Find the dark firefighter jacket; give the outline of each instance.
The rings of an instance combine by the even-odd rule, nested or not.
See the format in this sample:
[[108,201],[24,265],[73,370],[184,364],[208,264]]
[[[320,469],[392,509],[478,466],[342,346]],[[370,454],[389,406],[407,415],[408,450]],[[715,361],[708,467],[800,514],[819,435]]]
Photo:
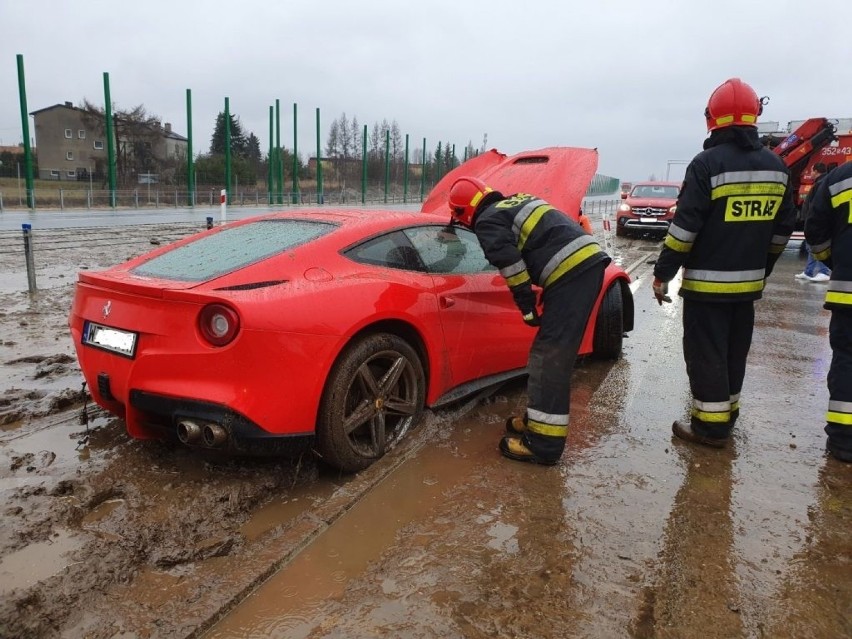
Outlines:
[[704,145],[705,149],[694,158],[687,168],[676,211],[654,270],[654,277],[666,282],[674,278],[680,268],[684,269],[679,295],[685,298],[706,301],[743,301],[760,299],[765,280],[786,245],[795,223],[795,213],[787,168],[779,157],[761,145],[755,128],[749,127],[727,127],[713,132]]
[[608,264],[611,260],[591,235],[587,234],[579,224],[544,201],[528,194],[519,193],[494,202],[478,212],[474,221],[474,230],[486,257],[500,272],[505,279],[521,312],[526,315],[536,308],[536,296],[531,285],[548,288],[558,281],[567,281],[576,277],[594,264],[601,262]]
[[831,309],[852,309],[852,163],[844,163],[827,174],[820,182],[812,198],[809,215],[805,225],[805,237],[815,258],[826,263],[832,270],[825,301],[825,307]]

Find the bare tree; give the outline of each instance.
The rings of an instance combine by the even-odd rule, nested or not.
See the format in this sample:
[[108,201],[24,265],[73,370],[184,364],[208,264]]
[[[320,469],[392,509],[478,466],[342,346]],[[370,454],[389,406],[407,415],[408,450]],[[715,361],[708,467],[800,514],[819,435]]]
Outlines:
[[[156,145],[163,140],[163,131],[160,118],[147,113],[145,106],[140,104],[128,110],[113,109],[113,121],[114,143],[116,154],[116,171],[120,182],[127,183],[130,177],[142,172],[159,173],[170,164],[165,158],[159,158],[155,152]],[[84,99],[80,109],[84,111],[87,122],[93,129],[103,135],[106,131],[105,109]]]
[[395,184],[401,181],[403,158],[403,139],[397,121],[395,120],[391,123],[390,134],[390,153],[392,164],[393,177]]
[[339,124],[337,119],[334,119],[329,128],[325,153],[327,157],[332,158],[340,157],[341,148],[340,129]]
[[469,141],[467,145],[464,150],[464,160],[468,160],[477,155],[478,155],[478,151],[473,147],[472,141]]
[[353,155],[360,157],[362,150],[362,136],[361,127],[356,116],[353,116],[351,123],[350,132],[353,151]]
[[349,161],[353,154],[353,146],[351,134],[351,126],[344,111],[340,117],[339,122],[339,129],[340,147],[342,159],[341,174],[343,182],[342,186],[345,188],[348,175],[350,171]]

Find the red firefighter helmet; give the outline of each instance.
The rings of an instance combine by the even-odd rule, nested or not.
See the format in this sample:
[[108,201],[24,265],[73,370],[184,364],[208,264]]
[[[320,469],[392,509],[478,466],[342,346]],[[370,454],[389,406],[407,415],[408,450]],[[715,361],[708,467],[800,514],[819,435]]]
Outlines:
[[454,182],[449,193],[449,204],[451,211],[452,221],[461,224],[466,227],[471,228],[473,224],[473,218],[477,208],[485,195],[494,191],[480,180],[473,177],[461,177]]
[[732,78],[727,80],[714,90],[709,99],[705,112],[707,127],[708,132],[725,127],[739,125],[756,126],[758,116],[762,114],[763,101],[749,85],[738,78]]

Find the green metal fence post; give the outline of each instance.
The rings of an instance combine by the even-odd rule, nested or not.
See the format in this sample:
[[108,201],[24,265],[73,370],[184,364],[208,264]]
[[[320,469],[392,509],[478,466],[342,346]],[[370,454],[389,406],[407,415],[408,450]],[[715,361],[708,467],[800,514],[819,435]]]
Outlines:
[[21,114],[25,161],[25,183],[27,206],[31,209],[35,209],[34,181],[33,176],[32,153],[29,129],[29,117],[27,105],[23,55],[18,53],[17,58],[17,66],[19,90],[19,97]]
[[406,133],[405,140],[404,172],[404,183],[403,202],[407,204],[408,195],[409,173],[409,135]]
[[297,123],[297,104],[293,103],[293,125],[294,131],[293,154],[292,190],[292,203],[296,205],[299,201],[299,188],[298,177],[299,169],[297,136],[298,138]]
[[385,138],[385,168],[384,175],[385,173],[384,186],[384,202],[387,203],[388,199],[388,192],[390,171],[389,144],[389,140],[390,130],[387,128]]
[[114,209],[116,205],[116,154],[114,134],[114,126],[110,93],[109,74],[104,71],[103,76],[105,99],[105,111],[108,153],[108,182],[110,205]]
[[317,106],[316,111],[316,133],[317,155],[317,204],[324,204],[322,175],[321,144],[320,121],[320,110]]
[[229,98],[225,96],[225,102],[224,106],[225,110],[225,160],[225,178],[226,200],[227,205],[231,203],[231,141],[230,118]]
[[189,206],[194,207],[195,203],[195,181],[194,168],[192,118],[192,109],[191,90],[186,88],[187,127],[187,180],[188,196],[187,200]]
[[424,198],[425,187],[426,173],[426,139],[424,136],[422,150],[421,171],[420,196],[420,201],[422,202]]
[[280,122],[280,101],[276,98],[275,103],[276,131],[275,158],[275,170],[276,188],[277,196],[276,200],[278,204],[283,204],[283,161],[281,149]]
[[267,201],[269,205],[273,205],[273,174],[275,162],[274,157],[273,144],[274,140],[273,135],[273,106],[269,105],[269,149],[267,161]]
[[367,176],[367,139],[368,141],[367,125],[363,125],[362,144],[362,171],[361,182],[362,204],[365,204],[366,198]]

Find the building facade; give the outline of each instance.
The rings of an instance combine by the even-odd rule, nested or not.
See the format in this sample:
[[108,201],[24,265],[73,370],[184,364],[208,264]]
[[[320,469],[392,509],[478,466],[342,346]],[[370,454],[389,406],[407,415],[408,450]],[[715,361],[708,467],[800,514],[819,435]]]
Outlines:
[[[105,127],[102,117],[67,102],[58,104],[32,112],[39,163],[39,179],[66,180],[87,180],[93,175],[105,176],[107,172],[108,154]],[[116,135],[117,163],[126,168],[126,173],[150,173],[157,170],[161,163],[184,161],[187,155],[187,139],[173,131],[170,123],[161,124],[155,121],[144,126],[144,142],[140,143],[139,138]],[[136,181],[136,176],[127,174],[124,179]],[[139,167],[141,155],[145,155],[144,167]]]
[[89,113],[73,106],[69,101],[32,112],[34,123],[36,143],[39,153],[39,179],[68,180],[76,180],[88,177],[91,173],[104,174],[107,164],[107,153],[105,135],[101,133]]

